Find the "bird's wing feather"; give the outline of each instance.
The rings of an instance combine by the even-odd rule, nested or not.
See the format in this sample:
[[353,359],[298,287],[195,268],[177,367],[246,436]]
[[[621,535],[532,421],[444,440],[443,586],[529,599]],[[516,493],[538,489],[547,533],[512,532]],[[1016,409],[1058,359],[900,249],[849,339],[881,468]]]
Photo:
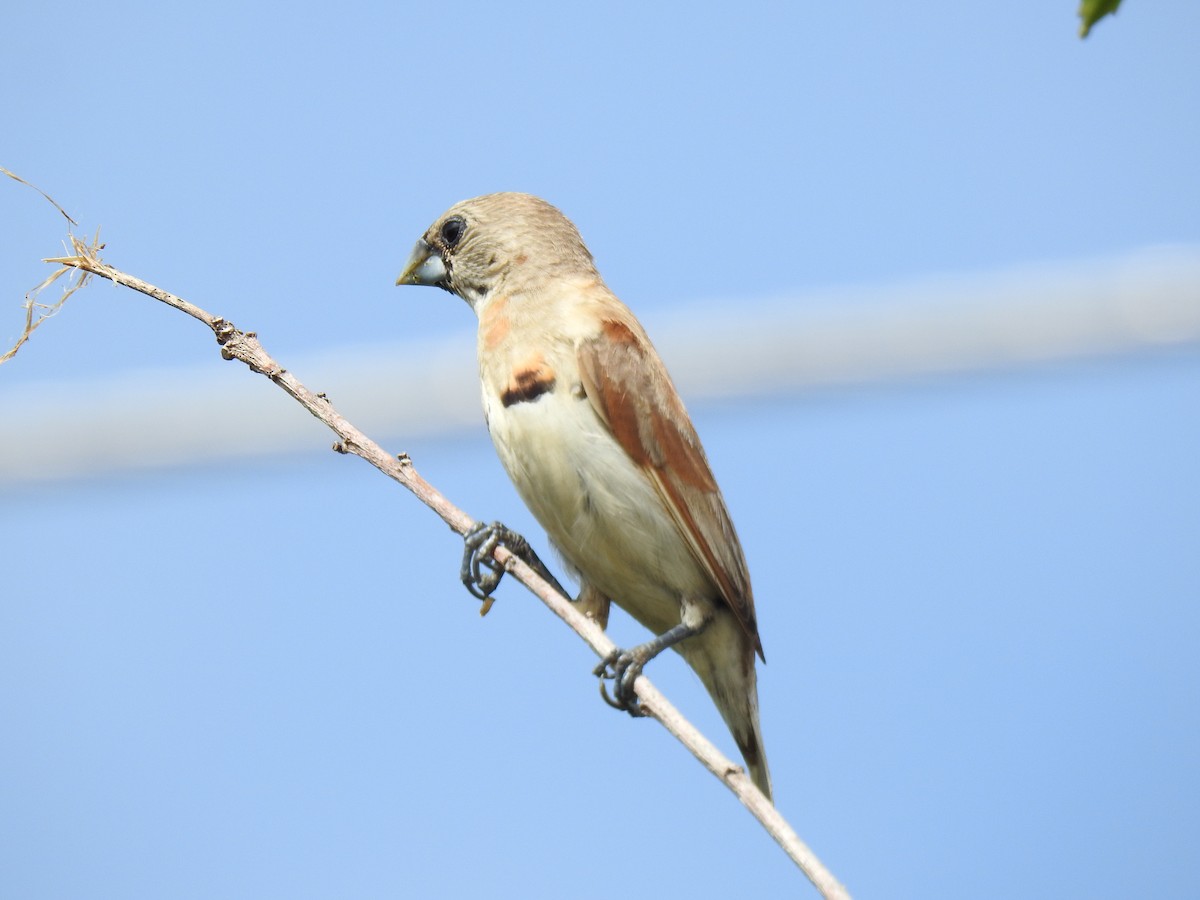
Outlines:
[[656,488],[692,552],[737,617],[761,657],[762,653],[748,572],[743,553],[724,502],[697,435],[664,366],[639,327],[616,317],[603,321],[600,333],[578,344],[578,358],[583,385],[592,406],[630,457],[644,470]]

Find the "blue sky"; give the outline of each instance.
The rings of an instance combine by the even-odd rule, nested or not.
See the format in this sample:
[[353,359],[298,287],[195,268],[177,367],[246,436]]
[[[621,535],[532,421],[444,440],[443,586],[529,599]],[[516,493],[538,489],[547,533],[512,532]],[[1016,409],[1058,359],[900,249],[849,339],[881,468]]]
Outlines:
[[[578,10],[535,4],[166,7],[118,2],[75,12],[19,1],[5,9],[1,164],[40,186],[107,241],[106,260],[257,331],[280,362],[375,341],[460,338],[468,366],[474,326],[467,308],[443,293],[391,286],[414,239],[456,199],[511,188],[547,196],[578,223],[611,287],[647,318],[687,309],[1067,261],[1085,264],[1153,247],[1200,245],[1200,73],[1194,57],[1200,10],[1191,0],[1133,1],[1079,42],[1074,3],[633,5]],[[616,715],[597,699],[588,650],[514,583],[485,620],[456,581],[459,542],[422,507],[359,461],[334,455],[319,428],[285,457],[0,485],[0,539],[6,571],[0,618],[0,896],[29,897],[611,896],[619,890],[699,897],[811,895],[797,872],[734,801],[653,724]],[[781,810],[857,897],[1196,896],[1200,819],[1200,357],[1195,344],[1161,352],[691,406],[750,558],[768,664],[760,672],[764,728]],[[171,384],[172,372],[210,365],[249,393],[273,389],[220,361],[204,328],[140,296],[99,283],[71,300],[0,373],[0,411],[67,385],[127,375]],[[542,538],[495,461],[480,417],[476,430],[446,438],[379,435],[466,510]],[[21,300],[59,248],[65,224],[35,193],[0,183],[0,338],[19,334]],[[732,748],[693,675],[675,658],[655,662],[650,677],[723,747]],[[0,417],[0,439],[19,446],[28,427],[18,415]],[[645,635],[618,619],[613,637],[626,645]],[[307,415],[276,391],[280,418]]]

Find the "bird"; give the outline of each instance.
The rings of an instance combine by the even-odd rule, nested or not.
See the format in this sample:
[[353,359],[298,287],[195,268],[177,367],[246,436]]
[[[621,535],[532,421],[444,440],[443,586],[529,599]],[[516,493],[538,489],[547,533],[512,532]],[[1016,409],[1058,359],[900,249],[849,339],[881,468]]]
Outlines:
[[589,617],[606,627],[610,601],[627,612],[656,636],[605,661],[596,673],[613,679],[616,705],[638,715],[634,682],[647,662],[668,646],[678,652],[699,677],[731,733],[755,785],[770,799],[772,788],[760,724],[755,657],[765,662],[746,559],[724,500],[695,429],[662,360],[633,312],[607,287],[576,226],[557,207],[531,194],[501,191],[451,205],[420,237],[395,284],[437,286],[465,300],[478,317],[477,348],[484,417],[498,456],[518,492],[581,587],[576,601]]

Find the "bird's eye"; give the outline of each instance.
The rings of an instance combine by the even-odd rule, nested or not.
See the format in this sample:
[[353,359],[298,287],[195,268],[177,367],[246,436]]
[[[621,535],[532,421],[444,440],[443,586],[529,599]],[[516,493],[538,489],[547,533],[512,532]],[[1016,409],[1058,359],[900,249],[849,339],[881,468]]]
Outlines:
[[458,244],[461,239],[466,227],[465,221],[460,217],[454,216],[444,222],[440,231],[440,236],[448,249],[452,249]]

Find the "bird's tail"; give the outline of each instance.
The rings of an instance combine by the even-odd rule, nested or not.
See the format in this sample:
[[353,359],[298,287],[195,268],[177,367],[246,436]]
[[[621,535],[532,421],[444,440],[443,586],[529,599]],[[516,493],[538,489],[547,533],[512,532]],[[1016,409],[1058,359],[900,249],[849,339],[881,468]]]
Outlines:
[[751,726],[743,735],[733,730],[733,736],[743,757],[752,780],[764,795],[773,802],[772,784],[761,732],[757,708],[756,690]]
[[681,642],[676,648],[700,677],[738,746],[751,779],[768,799],[772,800],[772,786],[760,724],[754,647],[731,615],[727,617],[719,616],[700,634]]

